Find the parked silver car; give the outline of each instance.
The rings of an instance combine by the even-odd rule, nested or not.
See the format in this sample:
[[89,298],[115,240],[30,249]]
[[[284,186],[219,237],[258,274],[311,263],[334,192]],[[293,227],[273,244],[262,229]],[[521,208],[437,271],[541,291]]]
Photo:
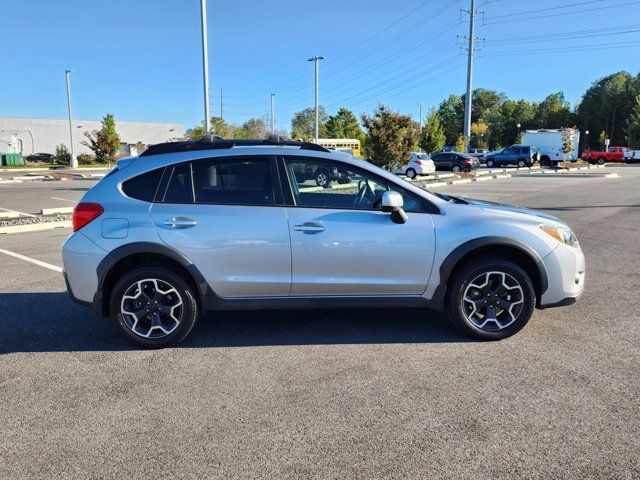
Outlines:
[[[154,145],[139,157],[121,159],[111,172],[85,194],[72,215],[74,231],[63,246],[64,275],[73,300],[92,307],[99,315],[112,318],[119,333],[136,345],[154,348],[174,345],[185,338],[203,312],[234,309],[425,306],[449,314],[454,324],[466,333],[480,339],[501,339],[516,333],[528,322],[534,309],[570,304],[582,294],[585,278],[585,260],[576,237],[565,223],[548,215],[511,206],[430,193],[368,163],[310,143],[281,141],[277,136],[265,141],[230,140],[208,137],[199,142],[180,142]],[[299,172],[316,171],[322,166],[343,180],[322,186]]]
[[436,172],[436,168],[434,162],[427,153],[419,152],[411,152],[410,155],[409,162],[396,169],[394,173],[397,175],[406,175],[407,178],[414,179],[419,175],[428,175]]

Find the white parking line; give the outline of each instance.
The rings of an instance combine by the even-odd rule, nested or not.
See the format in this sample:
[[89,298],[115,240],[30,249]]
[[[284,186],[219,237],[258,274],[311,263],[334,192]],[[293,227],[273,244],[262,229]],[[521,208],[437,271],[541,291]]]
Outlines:
[[36,215],[26,213],[8,209],[2,208],[0,206],[0,210],[8,212],[14,212],[19,214],[23,216],[31,217],[35,217]]
[[78,203],[77,202],[76,200],[72,200],[63,198],[55,197],[49,197],[52,199],[57,200],[70,202],[74,203]]
[[49,269],[60,273],[64,270],[62,268],[45,262],[28,257],[8,250],[0,249],[0,253],[1,253],[23,260],[27,261],[32,263]]

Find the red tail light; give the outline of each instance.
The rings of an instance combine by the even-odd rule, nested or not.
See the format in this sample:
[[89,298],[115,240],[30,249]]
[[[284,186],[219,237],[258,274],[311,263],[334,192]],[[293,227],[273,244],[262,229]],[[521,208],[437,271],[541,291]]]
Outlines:
[[423,164],[421,160],[416,160],[415,163],[420,166]]
[[465,158],[465,162],[468,163],[472,163],[473,161],[473,159],[471,158]]
[[74,207],[72,223],[74,232],[80,229],[102,214],[104,211],[103,207],[97,203],[81,202]]

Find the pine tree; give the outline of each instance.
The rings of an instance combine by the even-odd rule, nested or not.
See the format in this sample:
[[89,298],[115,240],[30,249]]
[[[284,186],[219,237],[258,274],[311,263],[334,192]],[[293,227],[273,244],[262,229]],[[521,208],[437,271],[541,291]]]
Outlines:
[[90,132],[84,132],[88,140],[81,142],[92,150],[98,163],[113,163],[117,159],[117,155],[120,149],[120,138],[116,130],[114,114],[107,114],[103,119],[101,129]]

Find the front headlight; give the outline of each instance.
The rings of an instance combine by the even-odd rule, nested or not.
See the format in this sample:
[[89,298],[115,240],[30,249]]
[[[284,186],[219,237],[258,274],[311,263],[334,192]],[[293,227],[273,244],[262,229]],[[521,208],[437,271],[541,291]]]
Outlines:
[[548,225],[543,224],[539,225],[540,229],[557,240],[567,245],[577,248],[579,248],[579,243],[575,235],[570,228],[566,227],[559,227]]

